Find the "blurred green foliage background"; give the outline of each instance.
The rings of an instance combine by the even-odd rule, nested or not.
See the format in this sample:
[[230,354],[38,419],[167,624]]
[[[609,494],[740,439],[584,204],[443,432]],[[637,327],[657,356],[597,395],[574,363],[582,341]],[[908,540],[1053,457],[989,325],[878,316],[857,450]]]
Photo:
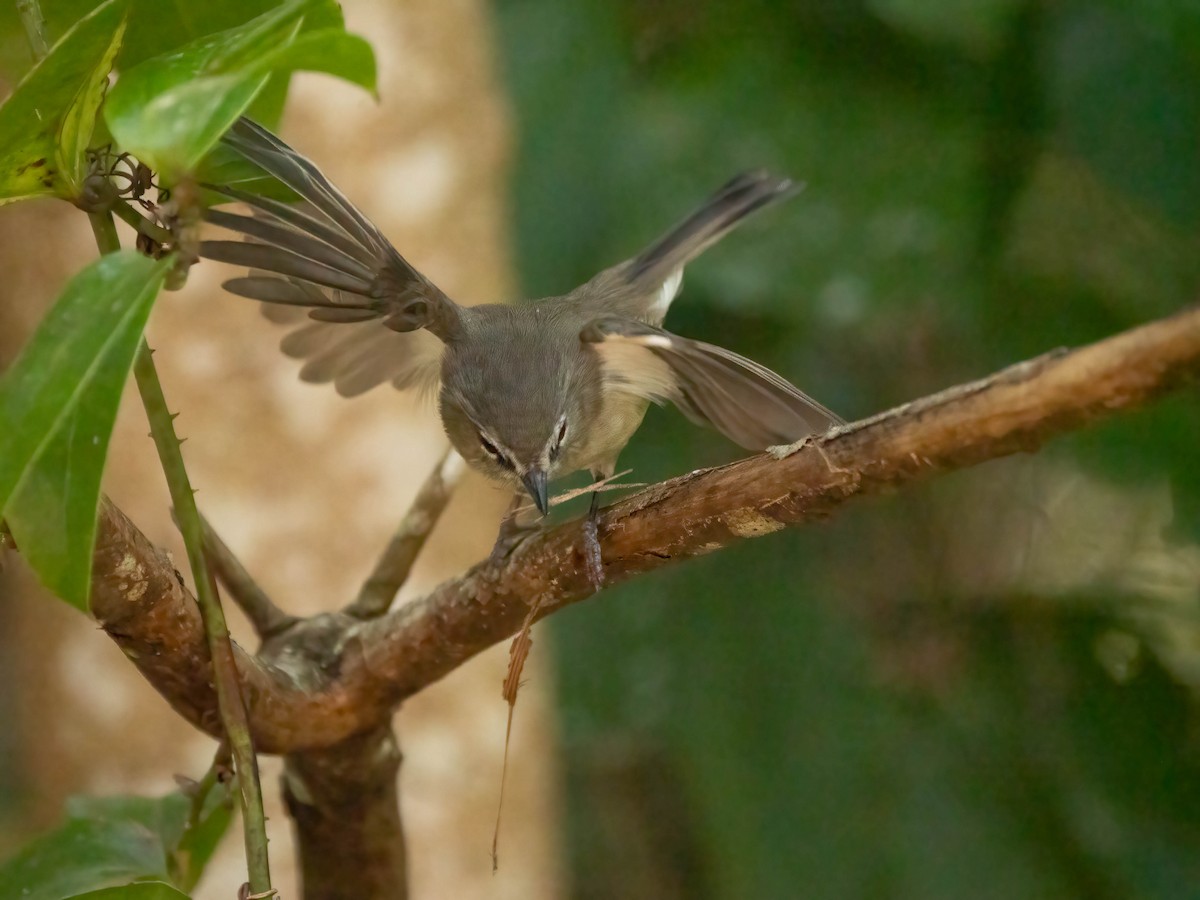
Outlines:
[[[1195,704],[1200,588],[1200,405],[1190,389],[1150,409],[1056,444],[1031,461],[995,463],[844,512],[826,526],[773,536],[618,589],[552,620],[570,802],[571,869],[576,897],[612,897],[1200,897],[1200,781]],[[758,218],[691,267],[667,327],[746,352],[782,372],[848,418],[858,418],[1055,347],[1093,340],[1195,302],[1200,266],[1200,5],[1185,2],[720,0],[507,0],[497,5],[498,35],[519,133],[514,190],[519,267],[531,295],[559,293],[642,246],[737,170],[768,166],[808,183],[802,195]],[[734,458],[733,447],[655,409],[622,461],[644,482]]]

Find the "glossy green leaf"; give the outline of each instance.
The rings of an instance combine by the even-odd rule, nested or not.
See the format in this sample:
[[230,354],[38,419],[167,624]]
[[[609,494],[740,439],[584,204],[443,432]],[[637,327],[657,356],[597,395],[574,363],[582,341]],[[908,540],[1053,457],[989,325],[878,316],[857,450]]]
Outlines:
[[59,900],[97,889],[126,885],[138,879],[169,880],[161,844],[156,835],[141,823],[133,820],[71,819],[60,828],[28,845],[15,857],[0,867],[0,900]]
[[298,70],[315,71],[333,75],[361,86],[375,94],[376,88],[376,69],[373,51],[369,43],[363,38],[340,29],[329,28],[300,34],[292,43],[278,48],[261,61],[260,67],[275,72],[290,72]]
[[83,19],[52,47],[48,55],[26,75],[0,109],[0,205],[31,196],[52,194],[68,198],[76,196],[86,169],[85,150],[90,140],[107,78],[124,32],[125,0],[110,0]]
[[142,882],[118,887],[110,888],[73,895],[69,900],[188,900],[188,895],[162,882]]
[[297,38],[306,19],[330,22],[327,0],[292,0],[236,28],[203,37],[170,54],[146,60],[122,76],[105,106],[106,121],[119,144],[145,160],[169,182],[194,169],[238,116],[244,113],[272,76],[303,68],[327,71],[374,89],[374,64],[369,45],[335,27],[324,27]]
[[131,250],[104,256],[71,280],[14,365],[0,378],[0,418],[7,426],[0,438],[0,509],[8,518],[26,556],[41,578],[67,601],[80,608],[86,608],[96,504],[105,455],[122,388],[153,300],[171,264],[170,258],[155,262]]
[[183,174],[193,169],[218,139],[243,112],[267,82],[267,76],[240,74],[200,78],[185,82],[156,96],[149,103],[112,106],[108,118],[109,125],[120,146],[128,148],[157,171],[167,184],[174,183]]
[[232,781],[215,786],[208,794],[196,823],[189,829],[188,822],[192,800],[179,791],[156,798],[133,796],[101,797],[75,797],[67,802],[68,817],[75,819],[100,819],[114,821],[136,821],[156,836],[162,846],[172,883],[186,891],[193,888],[228,828],[234,813]]
[[188,828],[191,800],[178,791],[158,798],[127,796],[97,798],[79,797],[68,801],[66,822],[58,829],[32,842],[0,868],[0,900],[61,900],[78,897],[100,900],[130,897],[134,900],[173,900],[185,895],[195,884],[231,820],[233,805],[230,785],[223,785],[211,790],[194,827]]

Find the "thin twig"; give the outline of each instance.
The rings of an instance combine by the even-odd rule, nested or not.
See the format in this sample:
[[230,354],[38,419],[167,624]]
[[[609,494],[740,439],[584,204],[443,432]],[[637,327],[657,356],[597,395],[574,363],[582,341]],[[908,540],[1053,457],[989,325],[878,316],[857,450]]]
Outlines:
[[212,567],[218,580],[225,586],[229,596],[248,618],[259,637],[264,638],[277,634],[299,621],[297,617],[288,614],[279,608],[256,582],[202,513],[198,513],[203,532],[203,543],[207,561]]
[[[581,496],[614,491],[624,491],[647,487],[647,483],[632,482],[615,483],[621,478],[631,473],[633,469],[627,469],[606,478],[588,484],[559,493],[550,498],[549,503],[552,508],[560,505]],[[514,514],[522,514],[536,509],[535,504],[529,503],[517,507],[513,510]]]
[[190,783],[190,800],[189,813],[184,829],[185,833],[194,829],[200,824],[210,792],[219,784],[224,783],[232,777],[232,763],[230,746],[226,740],[220,740],[209,768],[199,782]]
[[344,609],[344,613],[359,619],[375,618],[387,612],[397,593],[406,581],[418,556],[465,471],[465,462],[452,448],[442,458],[426,480],[367,580],[363,584],[356,599]]
[[505,790],[512,727],[518,694],[522,683],[521,676],[533,645],[531,634],[532,626],[541,605],[540,599],[532,603],[520,630],[510,645],[509,662],[505,680],[502,686],[502,696],[508,705],[508,709],[498,803],[491,848],[492,870],[495,874],[499,868],[498,846]]
[[136,231],[160,244],[166,244],[172,242],[174,237],[170,231],[158,225],[138,212],[124,200],[118,199],[112,206],[112,211]]
[[[219,786],[224,787],[234,778],[229,743],[225,740],[220,740],[209,768],[198,782],[177,774],[175,778],[182,794],[189,799],[188,815],[178,841],[168,857],[168,866],[174,880],[187,883],[193,870],[193,861],[183,841],[200,827],[208,810],[210,795]],[[230,802],[229,794],[226,790],[221,798],[222,803]]]

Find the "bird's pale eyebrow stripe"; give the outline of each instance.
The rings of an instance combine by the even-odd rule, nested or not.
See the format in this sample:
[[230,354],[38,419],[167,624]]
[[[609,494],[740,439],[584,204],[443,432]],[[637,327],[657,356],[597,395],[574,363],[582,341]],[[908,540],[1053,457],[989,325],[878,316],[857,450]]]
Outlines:
[[539,463],[543,468],[548,467],[551,461],[551,456],[557,442],[560,431],[566,424],[567,417],[564,412],[556,422],[554,427],[540,454]]
[[493,434],[486,429],[476,426],[480,436],[499,452],[500,455],[512,462],[514,461],[512,452],[493,436]]
[[508,463],[516,472],[524,471],[524,467],[519,464],[511,450],[498,440],[492,432],[479,424],[471,414],[467,412],[467,417],[477,432],[480,438],[494,447],[502,459]]

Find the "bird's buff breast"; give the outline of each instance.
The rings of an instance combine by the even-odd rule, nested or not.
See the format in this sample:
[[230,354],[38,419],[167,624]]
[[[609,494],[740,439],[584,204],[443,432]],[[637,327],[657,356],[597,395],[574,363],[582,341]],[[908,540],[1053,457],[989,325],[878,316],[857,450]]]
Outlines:
[[643,398],[623,392],[609,391],[603,395],[601,413],[597,416],[595,425],[585,444],[570,456],[557,474],[562,475],[582,469],[609,471],[614,467],[618,456],[641,424],[649,403]]

